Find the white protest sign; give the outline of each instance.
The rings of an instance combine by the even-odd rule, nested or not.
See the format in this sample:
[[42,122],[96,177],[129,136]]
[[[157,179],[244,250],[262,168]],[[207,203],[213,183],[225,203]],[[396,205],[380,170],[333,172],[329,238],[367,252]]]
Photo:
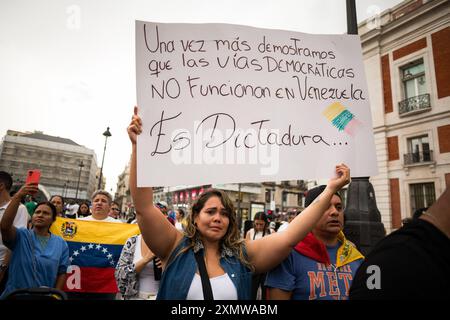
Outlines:
[[359,37],[355,35],[314,35],[289,31],[273,30],[226,24],[167,24],[136,21],[136,49],[137,101],[143,122],[143,132],[138,138],[137,152],[138,186],[171,186],[183,184],[195,185],[234,182],[274,181],[331,177],[335,164],[343,162],[350,166],[352,176],[369,176],[377,173],[376,158],[368,93],[364,71]]

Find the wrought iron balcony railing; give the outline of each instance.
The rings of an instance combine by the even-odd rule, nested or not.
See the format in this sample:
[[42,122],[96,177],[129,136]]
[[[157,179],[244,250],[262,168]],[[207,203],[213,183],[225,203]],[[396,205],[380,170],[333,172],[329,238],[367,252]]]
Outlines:
[[430,94],[423,94],[417,96],[406,99],[400,102],[399,103],[399,114],[402,115],[406,115],[410,113],[415,113],[415,111],[425,111],[429,109],[431,109],[430,98]]
[[418,163],[429,162],[433,161],[433,152],[434,151],[430,150],[429,151],[410,153],[404,154],[404,161],[405,165],[417,164]]

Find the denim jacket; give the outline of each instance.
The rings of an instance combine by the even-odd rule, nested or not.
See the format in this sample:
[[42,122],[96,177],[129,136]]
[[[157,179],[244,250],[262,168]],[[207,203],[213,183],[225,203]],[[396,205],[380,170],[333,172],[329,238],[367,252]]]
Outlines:
[[[160,286],[158,293],[157,300],[185,300],[197,269],[197,263],[194,255],[194,251],[203,250],[202,246],[195,245],[195,247],[177,256],[178,252],[189,245],[190,241],[186,236],[171,254],[169,261],[162,275]],[[228,275],[236,288],[238,296],[238,300],[251,300],[251,288],[252,272],[244,265],[235,256],[231,250],[225,248],[221,254],[220,264],[224,270]]]

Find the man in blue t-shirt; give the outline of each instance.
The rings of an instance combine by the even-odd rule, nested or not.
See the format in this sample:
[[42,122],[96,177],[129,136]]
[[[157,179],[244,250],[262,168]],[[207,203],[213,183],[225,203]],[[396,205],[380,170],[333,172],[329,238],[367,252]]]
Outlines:
[[[362,262],[364,258],[354,245],[346,239],[342,231],[344,223],[344,217],[342,201],[340,196],[337,192],[331,199],[329,208],[325,212],[315,227],[292,251],[288,257],[278,266],[268,273],[265,284],[269,289],[269,299],[278,300],[341,300],[348,299],[350,286],[357,269]],[[308,191],[305,201],[305,207],[311,204],[324,190],[326,186],[319,186]]]

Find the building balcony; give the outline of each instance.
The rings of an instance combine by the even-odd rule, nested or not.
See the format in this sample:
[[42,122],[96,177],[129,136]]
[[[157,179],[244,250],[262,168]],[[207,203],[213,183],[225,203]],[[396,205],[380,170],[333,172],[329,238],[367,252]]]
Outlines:
[[433,158],[433,152],[434,151],[430,150],[429,151],[410,153],[404,154],[404,162],[405,166],[415,165],[420,164],[429,164],[429,163],[434,161]]
[[401,117],[415,114],[428,111],[431,110],[430,98],[430,94],[423,94],[417,96],[406,99],[400,102],[399,103],[399,114]]

